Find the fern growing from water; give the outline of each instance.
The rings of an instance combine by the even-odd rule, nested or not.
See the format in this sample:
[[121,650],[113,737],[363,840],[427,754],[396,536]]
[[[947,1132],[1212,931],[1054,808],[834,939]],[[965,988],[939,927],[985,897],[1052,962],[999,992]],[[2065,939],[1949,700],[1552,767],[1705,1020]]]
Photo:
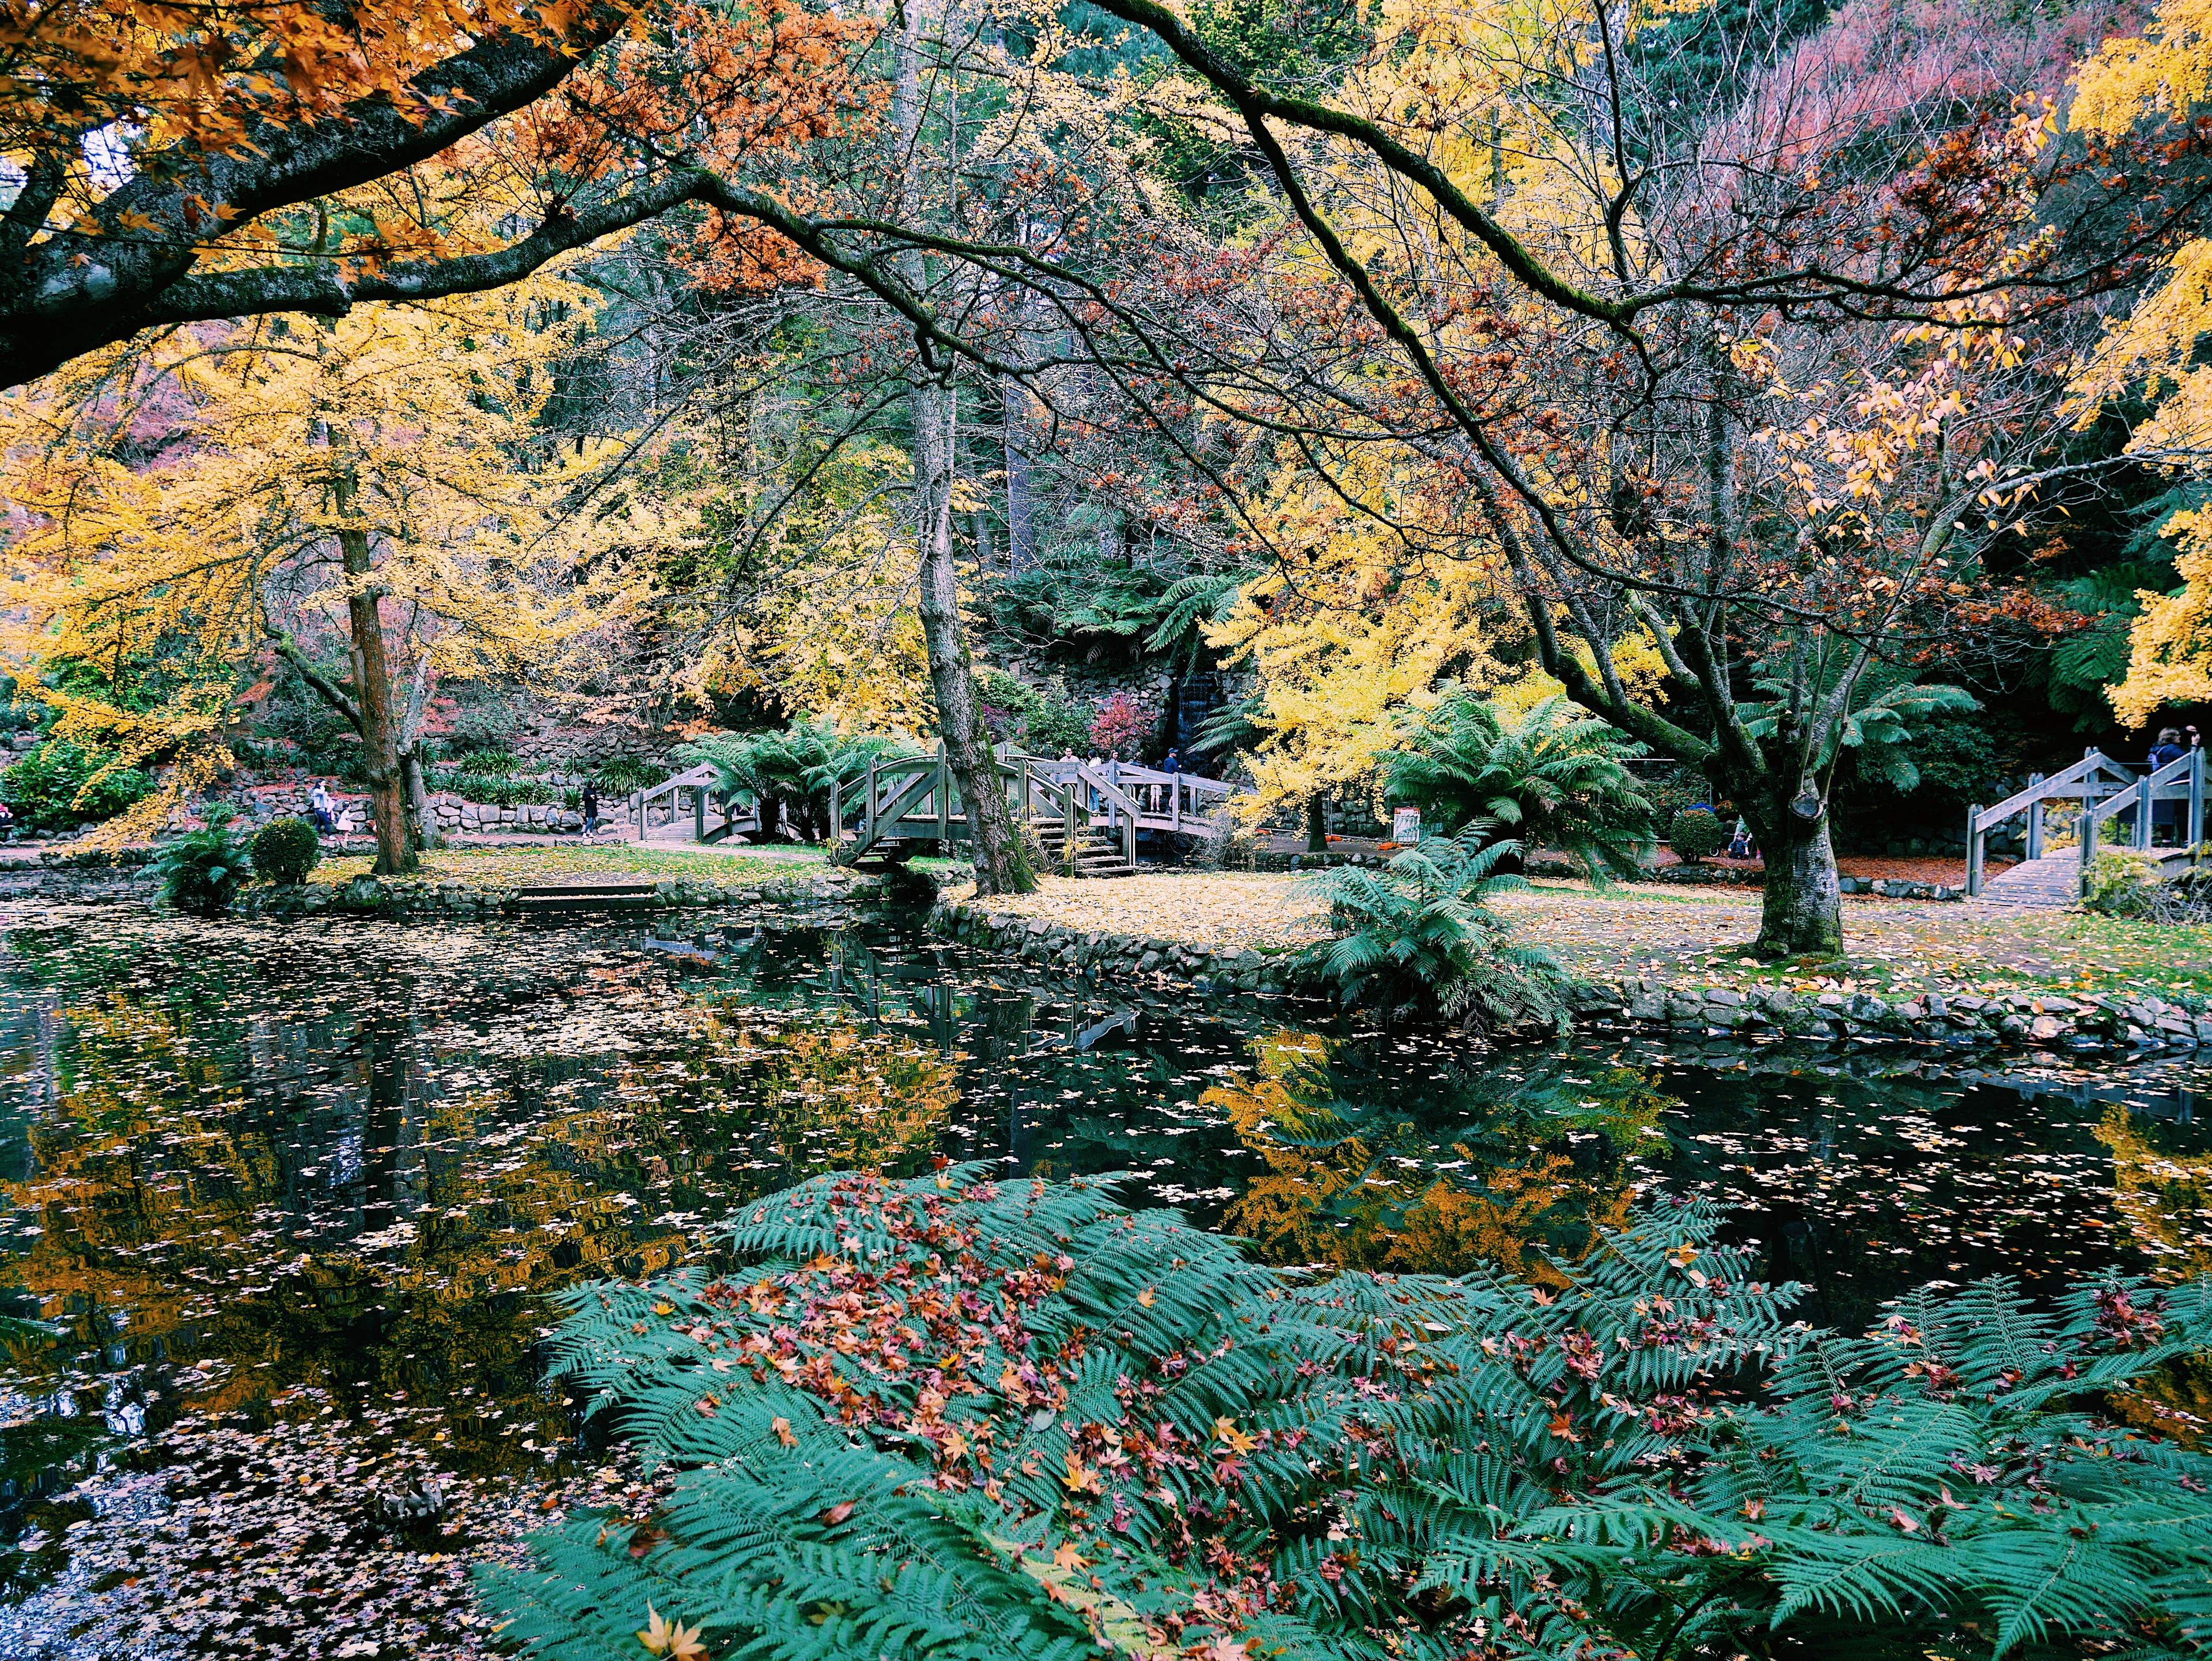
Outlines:
[[1496,895],[1527,887],[1525,879],[1497,868],[1521,846],[1510,840],[1482,845],[1486,822],[1468,826],[1458,837],[1433,837],[1396,855],[1382,871],[1345,866],[1313,880],[1314,890],[1328,905],[1334,940],[1310,949],[1309,965],[1334,984],[1343,1003],[1462,1021],[1470,1025],[1516,1029],[1556,1027],[1562,1012],[1558,965],[1546,953],[1511,944],[1509,924],[1486,904]]
[[648,1610],[698,1630],[708,1657],[839,1658],[1454,1658],[1768,1655],[1793,1646],[1857,1655],[2201,1654],[2212,1624],[2212,1460],[2112,1426],[2092,1404],[2203,1342],[2207,1292],[2107,1281],[2039,1314],[2002,1283],[1911,1300],[1864,1338],[1815,1333],[1789,1318],[1795,1288],[1758,1284],[1704,1206],[1658,1204],[1544,1292],[1500,1276],[1310,1278],[1266,1269],[1170,1213],[1128,1213],[1098,1183],[1005,1183],[968,1167],[909,1183],[827,1177],[749,1208],[728,1234],[735,1269],[580,1289],[555,1340],[556,1366],[677,1479],[650,1517],[575,1517],[536,1537],[537,1570],[489,1572],[482,1585],[512,1641],[563,1661],[639,1656]]

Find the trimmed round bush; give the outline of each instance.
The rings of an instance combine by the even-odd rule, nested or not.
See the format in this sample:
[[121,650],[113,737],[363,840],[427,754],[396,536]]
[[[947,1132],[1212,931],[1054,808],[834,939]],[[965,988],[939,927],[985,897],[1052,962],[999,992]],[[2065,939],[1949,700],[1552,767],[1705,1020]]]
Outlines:
[[301,883],[319,861],[319,838],[313,824],[298,818],[276,818],[259,830],[252,840],[251,850],[254,869],[262,879],[276,884],[293,885]]
[[1718,852],[1726,843],[1726,837],[1717,815],[1705,808],[1692,808],[1675,812],[1668,826],[1668,844],[1678,857],[1686,863],[1696,863]]

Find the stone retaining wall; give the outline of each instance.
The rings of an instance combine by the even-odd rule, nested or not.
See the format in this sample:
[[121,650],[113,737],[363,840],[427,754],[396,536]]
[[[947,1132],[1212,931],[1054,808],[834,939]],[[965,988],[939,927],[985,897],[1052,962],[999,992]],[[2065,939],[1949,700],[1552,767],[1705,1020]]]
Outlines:
[[[431,792],[428,800],[438,832],[447,836],[476,832],[574,832],[581,830],[581,812],[556,804],[501,806],[469,801],[455,792]],[[312,820],[310,794],[312,781],[250,787],[237,793],[234,802],[256,829],[276,818],[290,817]],[[360,793],[332,789],[329,793],[335,806],[364,833],[374,834],[374,816],[370,798]],[[610,818],[621,801],[613,798],[602,802],[602,820]]]
[[[1983,996],[1795,991],[1777,986],[1731,987],[1674,984],[1649,979],[1577,983],[1568,997],[1578,1026],[1657,1030],[1712,1039],[1783,1038],[1855,1046],[1907,1045],[2138,1054],[2212,1047],[2212,1011],[2152,996],[2013,992]],[[949,938],[1097,982],[1180,984],[1200,995],[1322,994],[1318,977],[1291,952],[1218,952],[1164,940],[1082,931],[1018,916],[994,916],[973,903],[947,902],[930,912],[928,927]]]
[[1959,1047],[2039,1048],[2057,1051],[2191,1050],[2212,1043],[2212,1011],[2152,996],[2012,992],[1982,996],[1831,991],[1807,995],[1778,986],[1729,987],[1673,984],[1644,979],[1578,985],[1571,996],[1578,1022],[1599,1025],[1658,1028],[1713,1037],[1780,1037],[1850,1043],[1918,1043]]

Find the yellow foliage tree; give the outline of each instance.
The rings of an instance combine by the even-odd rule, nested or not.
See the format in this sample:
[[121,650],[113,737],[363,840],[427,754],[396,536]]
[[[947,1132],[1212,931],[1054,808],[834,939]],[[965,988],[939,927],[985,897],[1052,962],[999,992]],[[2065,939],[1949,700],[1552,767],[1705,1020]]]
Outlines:
[[[1267,532],[1285,558],[1243,589],[1228,615],[1206,632],[1229,662],[1248,662],[1258,675],[1256,723],[1265,733],[1252,758],[1258,790],[1240,805],[1257,815],[1370,781],[1404,709],[1449,679],[1486,691],[1504,675],[1491,649],[1495,630],[1514,627],[1497,605],[1495,574],[1485,561],[1442,560],[1411,571],[1369,519],[1346,516],[1338,498],[1309,474],[1287,472],[1266,506]],[[1407,480],[1378,474],[1370,481],[1376,500],[1404,495]]]
[[[106,690],[47,688],[61,735],[113,747],[119,765],[174,757],[168,790],[142,806],[150,818],[230,759],[221,741],[232,693],[243,675],[273,651],[357,731],[375,803],[380,873],[410,870],[426,830],[420,745],[426,700],[440,678],[542,673],[570,658],[633,592],[622,563],[600,561],[586,578],[561,509],[569,476],[531,436],[558,356],[575,345],[572,331],[544,323],[563,293],[550,279],[488,296],[359,311],[334,324],[271,322],[168,340],[144,356],[112,350],[9,403],[3,442],[13,460],[10,502],[31,525],[12,551],[15,597],[30,620],[14,642],[19,652],[103,671]],[[347,668],[335,672],[313,649],[332,633],[343,641]],[[122,695],[152,683],[168,690],[150,709]]]
[[[2179,250],[2166,281],[2135,307],[2126,320],[2110,333],[2075,380],[2074,389],[2083,426],[2094,420],[2103,405],[2136,389],[2158,404],[2154,417],[2136,432],[2129,448],[2148,462],[2202,472],[2212,470],[2212,370],[2195,361],[2198,343],[2212,326],[2212,240],[2198,239]],[[2111,40],[2083,68],[2069,119],[2077,131],[2116,137],[2146,119],[2184,119],[2212,93],[2212,6],[2204,0],[2165,0],[2144,34]],[[2108,696],[2121,721],[2140,727],[2163,707],[2212,700],[2212,522],[2201,512],[2179,515],[2166,529],[2182,550],[2176,566],[2182,587],[2169,595],[2143,590],[2130,631],[2130,658],[2124,678]]]
[[[751,442],[715,449],[710,431],[686,424],[648,465],[629,471],[605,502],[601,532],[659,565],[665,574],[659,616],[674,664],[671,690],[703,706],[711,695],[762,691],[787,709],[816,712],[844,730],[921,733],[935,725],[927,653],[912,599],[919,555],[910,520],[898,510],[913,468],[902,451],[882,441],[849,442],[828,457],[793,453],[756,433]],[[716,456],[714,466],[700,471],[691,458],[703,451]]]

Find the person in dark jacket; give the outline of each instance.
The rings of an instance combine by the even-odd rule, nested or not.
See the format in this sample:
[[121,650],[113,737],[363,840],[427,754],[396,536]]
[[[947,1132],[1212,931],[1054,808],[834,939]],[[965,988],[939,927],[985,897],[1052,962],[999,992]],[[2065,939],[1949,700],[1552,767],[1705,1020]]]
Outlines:
[[[2152,841],[2154,845],[2166,845],[2180,841],[2186,807],[2185,800],[2160,799],[2152,804]],[[2190,752],[2183,745],[2181,731],[2168,727],[2160,730],[2146,758],[2153,773],[2185,757]],[[2192,745],[2197,735],[2193,727],[2188,730]]]
[[599,829],[599,800],[594,784],[586,783],[581,788],[580,801],[582,818],[582,832],[586,835],[595,835]]

